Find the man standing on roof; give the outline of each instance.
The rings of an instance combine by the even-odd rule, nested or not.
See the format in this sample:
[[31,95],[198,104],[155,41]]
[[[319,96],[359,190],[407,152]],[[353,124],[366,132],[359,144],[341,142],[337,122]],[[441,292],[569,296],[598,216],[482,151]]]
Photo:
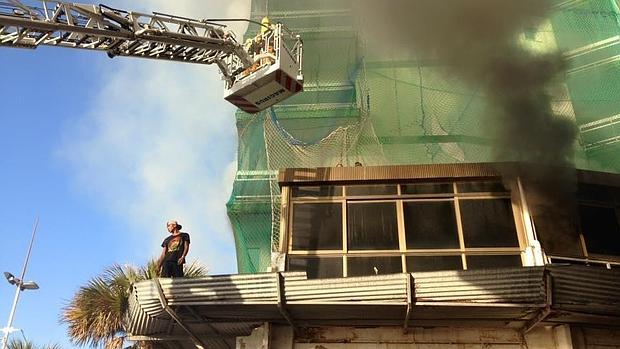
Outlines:
[[176,220],[171,220],[167,222],[167,229],[170,234],[162,243],[163,250],[158,261],[158,268],[161,277],[184,277],[183,266],[185,263],[185,258],[189,250],[190,238],[189,234],[180,231],[182,227]]

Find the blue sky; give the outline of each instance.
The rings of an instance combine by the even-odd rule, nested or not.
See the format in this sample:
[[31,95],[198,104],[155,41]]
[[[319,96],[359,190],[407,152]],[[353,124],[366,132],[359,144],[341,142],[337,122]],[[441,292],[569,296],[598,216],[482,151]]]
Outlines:
[[[233,240],[224,207],[230,193],[236,162],[236,137],[233,107],[223,100],[223,85],[215,67],[124,58],[109,59],[104,53],[56,48],[40,48],[34,51],[0,48],[0,76],[3,94],[0,110],[0,169],[0,194],[3,199],[0,211],[0,233],[5,247],[0,255],[0,270],[18,274],[21,270],[35,217],[40,216],[39,229],[26,279],[36,281],[42,289],[22,293],[13,327],[22,328],[28,338],[38,344],[59,343],[65,348],[72,347],[66,336],[66,328],[58,322],[60,310],[82,284],[113,263],[140,265],[159,252],[161,240],[166,236],[165,220],[176,217],[192,237],[190,256],[203,262],[213,274],[236,272]],[[215,17],[248,17],[249,1],[212,2],[151,0],[142,2],[112,1],[106,4],[127,9],[159,11],[200,18]],[[0,328],[6,324],[15,289],[0,281]]]

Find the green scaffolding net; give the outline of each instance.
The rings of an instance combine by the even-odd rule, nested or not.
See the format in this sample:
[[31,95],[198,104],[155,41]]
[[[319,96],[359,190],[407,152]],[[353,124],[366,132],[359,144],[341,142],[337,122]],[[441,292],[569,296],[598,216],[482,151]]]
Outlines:
[[[489,104],[484,91],[445,74],[444,68],[431,61],[404,59],[396,51],[377,52],[368,48],[363,32],[357,30],[354,2],[350,0],[311,1],[291,0],[252,0],[252,18],[258,20],[267,15],[274,21],[280,21],[302,36],[304,41],[304,92],[256,115],[236,112],[239,139],[238,169],[230,199],[227,206],[235,237],[239,272],[265,272],[270,265],[271,251],[278,245],[280,226],[280,189],[277,183],[277,171],[282,168],[305,167],[353,166],[358,161],[365,166],[376,165],[481,162],[495,161],[492,142],[484,131],[482,116]],[[520,40],[533,50],[560,50],[568,63],[568,71],[551,104],[555,114],[573,120],[578,131],[575,147],[575,163],[578,168],[620,173],[620,13],[616,0],[557,0],[550,17],[535,28],[526,28]],[[251,36],[258,28],[250,26],[247,36]]]

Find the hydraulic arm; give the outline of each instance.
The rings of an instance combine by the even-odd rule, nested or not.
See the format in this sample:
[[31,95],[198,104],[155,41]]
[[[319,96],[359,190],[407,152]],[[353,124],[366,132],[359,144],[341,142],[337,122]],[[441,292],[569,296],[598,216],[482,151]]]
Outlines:
[[302,42],[299,36],[292,33],[280,23],[271,24],[267,18],[263,19],[260,32],[243,44],[238,42],[234,33],[223,24],[207,20],[200,20],[160,13],[147,14],[116,9],[103,5],[75,4],[58,1],[40,1],[0,0],[0,46],[34,49],[41,45],[104,51],[111,57],[120,56],[137,57],[202,64],[216,64],[226,82],[225,99],[248,113],[257,113],[303,90],[302,55]]
[[160,13],[146,14],[115,9],[102,5],[75,4],[56,1],[38,1],[27,5],[24,1],[10,0],[0,1],[0,45],[34,49],[40,45],[56,46],[104,51],[111,57],[118,56],[128,56],[204,64],[217,64],[225,79],[230,83],[235,75],[253,64],[252,59],[235,37],[224,25],[204,20],[199,20]]

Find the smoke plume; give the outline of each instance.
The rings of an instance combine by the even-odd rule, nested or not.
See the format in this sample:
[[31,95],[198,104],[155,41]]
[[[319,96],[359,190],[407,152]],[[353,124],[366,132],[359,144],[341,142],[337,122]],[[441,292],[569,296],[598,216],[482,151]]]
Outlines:
[[573,121],[554,115],[551,105],[553,88],[565,72],[565,64],[560,55],[555,53],[545,54],[534,53],[519,45],[518,36],[525,30],[537,27],[550,14],[550,0],[390,0],[385,2],[365,1],[361,8],[362,16],[370,42],[392,42],[393,46],[400,47],[405,54],[426,61],[432,60],[445,67],[446,72],[484,91],[489,103],[488,113],[484,115],[487,135],[494,141],[495,161],[525,161],[562,166],[570,165],[576,132]]
[[401,50],[395,54],[422,62],[432,62],[444,67],[446,74],[458,78],[484,93],[488,106],[486,114],[482,116],[485,136],[492,141],[494,160],[498,162],[513,161],[541,164],[546,166],[513,166],[500,168],[505,178],[519,176],[534,195],[527,197],[540,215],[555,215],[561,211],[563,216],[574,209],[565,207],[558,211],[558,203],[574,197],[575,183],[572,160],[577,131],[574,121],[566,117],[555,115],[552,107],[553,91],[561,85],[566,65],[560,54],[533,52],[525,47],[519,37],[524,31],[535,29],[547,19],[551,10],[551,0],[388,0],[384,2],[365,0],[359,8],[363,32],[370,50]]

